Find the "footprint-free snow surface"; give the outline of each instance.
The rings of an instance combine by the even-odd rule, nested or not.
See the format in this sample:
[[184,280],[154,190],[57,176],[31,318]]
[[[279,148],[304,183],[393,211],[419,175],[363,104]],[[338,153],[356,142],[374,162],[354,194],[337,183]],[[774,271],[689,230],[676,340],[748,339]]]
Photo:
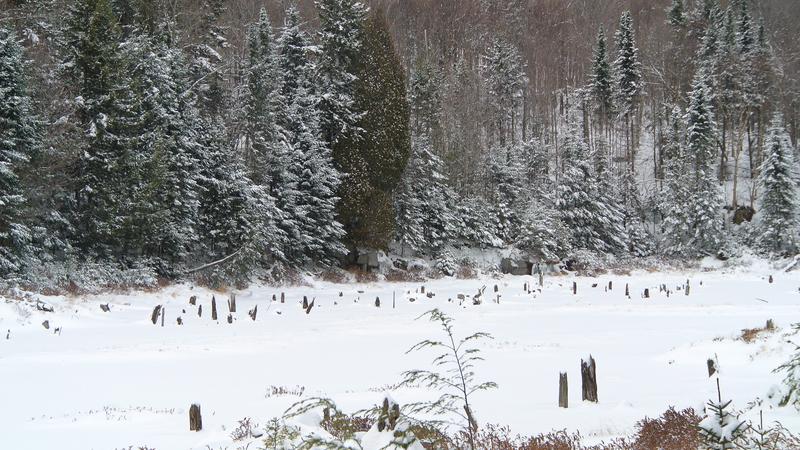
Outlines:
[[[333,284],[313,281],[312,286],[284,288],[258,286],[236,292],[237,310],[228,324],[228,294],[179,284],[153,293],[39,298],[55,311],[39,311],[33,301],[0,300],[0,449],[107,450],[143,446],[160,450],[238,447],[229,434],[245,416],[262,425],[297,401],[312,396],[330,397],[345,411],[357,411],[380,402],[387,391],[401,404],[433,397],[427,389],[394,389],[404,370],[430,367],[431,353],[405,353],[418,340],[442,337],[436,324],[415,318],[436,307],[453,316],[457,336],[483,330],[495,337],[483,346],[485,362],[477,368],[479,379],[497,381],[499,389],[474,395],[478,421],[508,425],[515,433],[532,434],[558,429],[577,430],[594,442],[628,434],[643,416],[657,416],[670,406],[699,408],[717,392],[714,381],[708,377],[707,359],[718,359],[723,395],[752,418],[763,408],[765,421],[780,420],[787,428],[800,431],[800,419],[795,410],[776,407],[768,395],[782,376],[771,372],[791,355],[790,325],[800,321],[800,274],[751,268],[722,272],[608,274],[596,277],[547,277],[540,292],[537,277],[485,277],[473,280],[445,279],[420,283]],[[591,354],[596,359],[599,404],[581,402],[580,361]],[[189,432],[188,409],[193,402],[202,405],[203,431]],[[569,409],[558,409],[559,372],[569,373]],[[778,330],[759,334],[752,343],[741,340],[742,329],[762,327],[772,318]],[[165,307],[164,326],[150,322],[154,305]],[[300,306],[304,296],[315,303],[309,314]],[[473,305],[472,297],[485,285],[481,305]],[[211,319],[211,295],[216,295],[217,321]],[[258,304],[255,322],[247,313]],[[189,304],[190,296],[197,296],[197,307]],[[682,290],[689,279],[690,295]]]

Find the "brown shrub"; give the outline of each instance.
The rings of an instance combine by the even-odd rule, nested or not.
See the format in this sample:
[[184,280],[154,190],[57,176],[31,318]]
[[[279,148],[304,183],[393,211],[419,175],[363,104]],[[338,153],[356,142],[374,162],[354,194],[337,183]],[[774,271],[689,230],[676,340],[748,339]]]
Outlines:
[[771,333],[775,331],[775,327],[772,321],[768,321],[764,327],[760,327],[751,329],[743,329],[741,334],[740,339],[747,343],[751,343],[753,342],[763,335]]
[[477,278],[478,274],[475,268],[467,265],[463,265],[459,267],[456,273],[456,278],[461,279],[473,279]]
[[385,280],[389,282],[421,282],[425,281],[424,275],[419,272],[413,271],[407,271],[400,269],[396,269],[394,268],[389,270],[385,276]]
[[326,270],[319,274],[319,278],[320,280],[332,283],[340,284],[347,283],[348,279],[347,273],[341,270],[335,269]]
[[674,450],[684,450],[697,449],[700,443],[700,437],[698,433],[697,426],[701,420],[694,410],[690,408],[678,411],[671,407],[657,419],[645,418],[637,423],[637,432],[634,438],[632,450],[647,450],[651,449]]

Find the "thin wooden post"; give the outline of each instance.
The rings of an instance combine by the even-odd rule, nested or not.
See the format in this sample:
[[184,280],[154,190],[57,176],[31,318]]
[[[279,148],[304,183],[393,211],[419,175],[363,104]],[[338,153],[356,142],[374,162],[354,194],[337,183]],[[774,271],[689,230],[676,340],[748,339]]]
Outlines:
[[568,408],[568,384],[567,373],[560,373],[559,378],[559,407],[564,408]]
[[216,321],[217,319],[217,311],[215,298],[216,297],[212,296],[212,301],[211,305],[212,309],[211,316],[212,320]]
[[649,289],[650,288],[645,288],[644,293],[644,297],[645,299],[650,298]]
[[573,281],[573,295],[576,295],[577,293],[577,282]]
[[629,289],[629,285],[630,284],[626,283],[625,288],[625,296],[629,298],[630,298]]
[[375,303],[375,307],[381,308],[380,307],[380,301],[379,297],[376,297]]
[[236,311],[236,297],[235,293],[231,293],[230,299],[228,301],[229,312],[231,313],[235,313]]
[[156,305],[153,310],[151,316],[151,320],[154,325],[156,325],[160,314],[162,306],[160,305]]

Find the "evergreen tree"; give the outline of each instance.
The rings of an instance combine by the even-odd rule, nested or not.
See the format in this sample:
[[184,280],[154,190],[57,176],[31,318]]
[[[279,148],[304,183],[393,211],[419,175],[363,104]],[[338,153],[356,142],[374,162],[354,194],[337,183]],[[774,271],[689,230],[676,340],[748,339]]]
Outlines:
[[574,111],[571,111],[561,147],[563,148],[563,172],[557,188],[556,209],[558,210],[560,219],[571,233],[571,242],[575,248],[607,253],[616,253],[625,249],[626,236],[624,231],[623,218],[616,203],[609,203],[609,198],[602,194],[592,163],[592,157],[583,136],[582,127]]
[[443,165],[441,160],[433,151],[429,136],[424,133],[414,137],[412,154],[404,178],[402,187],[397,196],[397,225],[396,238],[404,246],[408,246],[418,252],[435,256],[455,237],[456,221],[452,208],[455,195],[447,185],[443,173]]
[[634,34],[633,21],[630,11],[625,11],[620,18],[619,27],[615,35],[615,42],[617,50],[617,57],[614,62],[615,88],[616,104],[622,114],[628,115],[632,112],[632,108],[638,103],[642,88],[641,64],[639,60]]
[[662,241],[664,252],[671,255],[684,255],[691,252],[688,247],[691,242],[692,215],[687,206],[692,193],[692,186],[691,168],[683,144],[683,131],[685,127],[679,108],[675,106],[670,115],[663,150],[664,184],[662,196],[659,207],[663,217],[662,228]]
[[701,446],[703,450],[733,450],[741,447],[743,443],[746,428],[746,424],[737,417],[731,411],[731,400],[723,401],[719,388],[719,381],[717,378],[718,397],[717,401],[712,400],[707,403],[707,415],[698,426],[701,440]]
[[363,43],[363,29],[366,20],[368,9],[363,3],[357,0],[317,0],[315,4],[319,13],[320,25],[319,37],[321,45],[318,69],[318,79],[320,94],[321,125],[324,137],[329,146],[335,146],[345,134],[351,134],[358,136],[362,131],[357,124],[362,112],[356,106],[354,89],[357,66]]
[[765,158],[760,169],[759,183],[763,191],[760,200],[759,244],[766,251],[777,253],[796,253],[798,242],[797,230],[798,224],[797,209],[798,195],[796,165],[792,145],[788,134],[783,126],[783,120],[780,114],[776,113],[769,128],[765,151]]
[[739,53],[743,55],[749,55],[756,45],[757,32],[754,28],[748,5],[748,0],[738,0],[734,3],[739,5],[739,14],[736,26],[736,42]]
[[601,26],[598,32],[597,41],[594,54],[591,77],[591,91],[599,110],[600,115],[604,118],[613,111],[613,83],[610,65],[608,59],[607,43],[604,30]]
[[39,146],[40,137],[31,99],[27,91],[22,49],[16,41],[16,34],[10,30],[0,27],[0,277],[7,277],[23,269],[25,260],[31,251],[30,246],[31,235],[29,229],[24,223],[24,215],[23,210],[26,206],[25,192],[20,180],[19,172]]
[[130,175],[140,172],[135,166],[140,162],[131,150],[130,125],[134,120],[134,100],[130,88],[130,78],[119,45],[121,36],[119,27],[108,0],[81,0],[72,8],[69,23],[75,39],[71,44],[65,65],[80,87],[76,103],[78,126],[84,130],[79,157],[74,166],[75,200],[70,212],[74,232],[73,239],[85,253],[96,256],[111,256],[123,248],[120,234],[131,208],[131,197],[127,195]]
[[315,68],[309,57],[311,45],[306,34],[300,27],[299,13],[292,7],[287,12],[286,22],[280,40],[283,95],[286,100],[286,112],[282,126],[286,133],[289,156],[289,171],[296,182],[296,191],[288,214],[295,219],[288,236],[297,240],[289,243],[299,254],[300,260],[306,260],[325,265],[331,265],[347,251],[341,242],[345,233],[341,223],[337,220],[336,209],[339,199],[336,194],[341,183],[340,173],[334,166],[330,148],[322,138],[317,97],[312,79]]
[[527,78],[525,74],[525,66],[518,48],[514,44],[502,39],[495,39],[489,48],[484,60],[485,82],[491,110],[491,118],[496,122],[497,143],[502,146],[509,142],[514,143],[516,138],[516,121],[524,90],[527,83]]
[[[789,360],[775,369],[775,373],[784,372],[783,386],[780,392],[779,406],[793,406],[800,412],[800,345],[793,343],[795,348]],[[800,323],[796,323],[792,325],[793,330],[792,334],[796,336],[800,335]]]
[[362,113],[357,125],[364,131],[362,139],[345,141],[334,147],[334,158],[339,169],[346,177],[340,188],[341,199],[339,213],[348,235],[348,247],[387,248],[393,232],[395,214],[392,199],[406,167],[411,150],[411,138],[408,100],[403,66],[395,50],[386,19],[381,10],[375,10],[370,16],[365,27],[362,51],[356,73],[355,108]]
[[259,21],[250,31],[248,40],[249,52],[248,84],[245,100],[246,125],[245,160],[252,180],[258,184],[267,186],[272,190],[277,190],[277,183],[285,182],[278,172],[285,170],[286,162],[281,159],[282,143],[285,139],[285,132],[280,128],[281,115],[285,108],[285,103],[281,93],[282,84],[280,79],[275,44],[271,26],[265,9],[261,9],[259,17]]
[[722,191],[714,173],[716,162],[715,139],[715,128],[706,73],[700,71],[695,78],[690,96],[690,104],[686,115],[687,131],[687,156],[693,169],[692,192],[687,205],[692,222],[692,244],[695,250],[702,254],[716,254],[723,244]]
[[193,86],[193,90],[197,93],[199,110],[204,117],[220,121],[226,98],[223,86],[223,67],[224,63],[221,51],[229,46],[225,29],[219,25],[220,17],[226,12],[225,0],[203,0],[197,8],[201,13],[200,19],[196,26],[195,35],[200,37],[187,48],[190,55],[190,66],[189,71]]
[[685,26],[687,21],[685,11],[683,0],[672,0],[671,4],[667,11],[667,22],[675,28],[679,28]]

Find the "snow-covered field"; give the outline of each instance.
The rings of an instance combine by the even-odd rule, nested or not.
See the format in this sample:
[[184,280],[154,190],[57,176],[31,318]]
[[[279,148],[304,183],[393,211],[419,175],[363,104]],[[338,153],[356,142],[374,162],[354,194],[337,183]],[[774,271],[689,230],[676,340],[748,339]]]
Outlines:
[[[567,428],[599,440],[630,433],[639,418],[658,415],[670,405],[699,408],[716,390],[707,374],[706,359],[717,356],[721,369],[723,395],[745,410],[754,399],[764,399],[765,421],[780,420],[791,430],[800,430],[800,416],[794,410],[773,408],[765,397],[780,378],[771,371],[787,358],[792,348],[786,341],[791,322],[800,322],[800,273],[784,273],[762,267],[717,272],[617,275],[608,274],[594,278],[548,277],[542,292],[524,293],[523,283],[539,283],[534,277],[466,280],[446,279],[424,283],[433,298],[416,293],[422,283],[335,284],[316,282],[313,287],[277,288],[260,286],[237,292],[238,312],[232,325],[227,323],[227,294],[216,293],[219,321],[211,321],[211,292],[181,284],[159,292],[77,298],[43,297],[56,311],[47,314],[17,300],[0,303],[0,449],[115,449],[147,445],[158,450],[237,448],[228,436],[240,418],[249,417],[262,424],[305,396],[330,396],[345,410],[355,411],[380,402],[387,386],[398,382],[403,370],[428,367],[430,355],[404,352],[418,340],[440,336],[435,324],[416,318],[425,311],[438,307],[454,317],[457,334],[487,331],[496,338],[486,345],[479,377],[498,382],[499,389],[475,397],[478,419],[511,426],[514,432],[529,434]],[[597,359],[599,405],[580,402],[580,359],[591,354]],[[773,318],[779,330],[748,344],[740,339],[742,329],[762,326]],[[558,409],[558,372],[567,371],[570,382],[570,409]],[[202,405],[204,430],[189,432],[188,411],[191,402]],[[401,404],[433,395],[423,390],[398,390],[391,394]],[[484,302],[476,307],[469,300],[459,307],[457,293],[469,298],[485,284]],[[165,326],[151,324],[150,314],[157,303],[166,306]],[[298,305],[304,295],[317,300],[309,315]],[[188,301],[195,294],[204,311],[201,318]],[[258,318],[252,322],[246,311],[258,304]],[[674,290],[690,279],[690,295]],[[669,298],[657,287],[663,283],[672,291]],[[286,304],[271,300],[285,291]],[[641,298],[645,287],[650,289],[651,299]],[[101,311],[100,304],[110,304],[110,312]],[[376,295],[382,300],[380,309],[374,306]],[[577,295],[572,294],[572,281],[577,281]],[[628,283],[631,299],[623,294]],[[498,284],[499,304],[493,291]]]

